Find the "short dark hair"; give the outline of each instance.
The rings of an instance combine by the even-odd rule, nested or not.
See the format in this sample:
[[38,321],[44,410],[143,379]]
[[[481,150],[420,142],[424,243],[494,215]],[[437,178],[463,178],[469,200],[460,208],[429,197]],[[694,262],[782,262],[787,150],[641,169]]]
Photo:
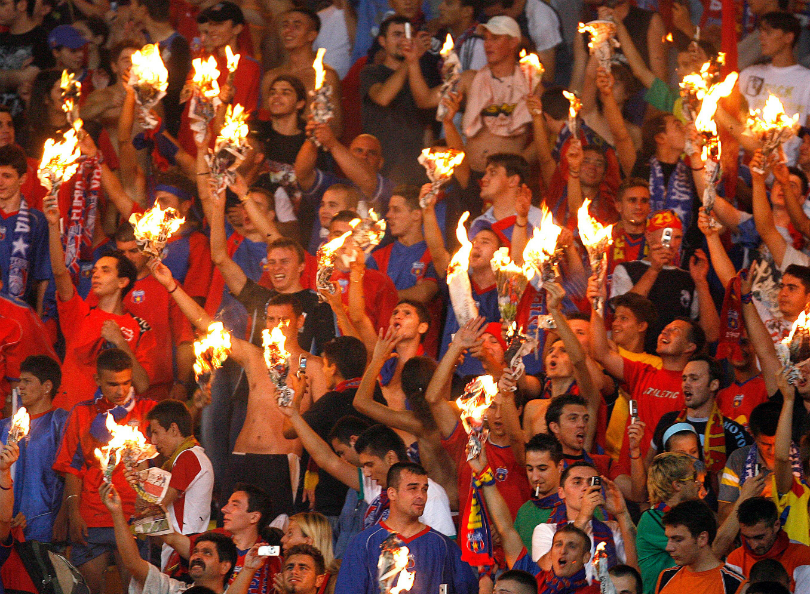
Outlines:
[[805,292],[810,292],[810,267],[794,264],[792,264],[787,267],[783,273],[783,276],[788,275],[798,278],[804,286]]
[[749,431],[753,437],[764,436],[771,437],[775,435],[781,410],[781,406],[778,402],[766,401],[755,407],[752,411],[749,417]]
[[172,424],[176,424],[179,431],[183,437],[187,437],[193,434],[193,428],[191,415],[184,403],[176,400],[164,400],[159,402],[147,413],[146,417],[147,421],[155,420],[164,430],[169,430]]
[[322,346],[322,357],[336,366],[338,372],[344,380],[354,379],[363,375],[367,361],[367,352],[363,343],[358,338],[350,336],[341,336],[330,340]]
[[527,443],[525,447],[525,452],[547,452],[556,465],[563,459],[563,452],[561,444],[554,436],[549,433],[538,433],[531,438]]
[[408,184],[401,184],[394,187],[391,193],[391,196],[401,196],[404,200],[406,204],[411,211],[421,209],[419,199],[419,195],[421,190],[419,186]]
[[774,581],[761,581],[759,582],[751,583],[746,592],[746,594],[791,594],[791,590],[782,583]]
[[320,32],[321,26],[321,20],[319,16],[316,12],[309,8],[302,6],[296,6],[286,11],[286,14],[293,13],[297,13],[301,14],[305,16],[309,19],[313,29],[317,32]]
[[492,165],[501,166],[505,168],[507,176],[512,176],[517,175],[521,183],[527,183],[529,175],[529,165],[525,158],[521,155],[513,153],[495,153],[487,157],[486,162],[487,166]]
[[168,22],[170,19],[170,3],[168,3],[164,0],[138,0],[138,3],[146,8],[148,16],[153,20],[157,22]]
[[28,357],[20,364],[20,372],[25,372],[35,376],[41,383],[48,381],[52,382],[52,389],[49,395],[53,398],[57,392],[61,384],[61,368],[58,362],[52,358],[46,355],[33,355]]
[[789,584],[791,578],[784,566],[776,559],[769,558],[761,559],[752,565],[749,571],[749,583],[752,584],[762,582],[769,582],[773,581],[785,584]]
[[630,177],[623,180],[618,187],[616,194],[616,201],[618,202],[624,198],[624,194],[630,189],[638,187],[643,187],[649,191],[649,181],[645,179],[637,177]]
[[577,527],[572,523],[568,523],[561,527],[556,530],[555,535],[568,533],[573,534],[579,536],[585,546],[584,549],[586,551],[590,551],[591,547],[591,540],[587,533],[581,529]]
[[658,316],[657,310],[654,304],[647,298],[632,292],[628,292],[610,299],[609,305],[614,312],[619,307],[625,307],[631,311],[638,321],[648,323],[648,330],[657,322]]
[[[296,101],[307,100],[306,88],[301,79],[293,75],[281,74],[275,77],[268,88],[271,88],[276,82],[281,81],[286,82],[291,85],[296,94]],[[304,12],[296,9],[293,9],[288,12]],[[303,107],[300,111],[302,112],[306,107]]]
[[407,461],[405,462],[398,462],[394,464],[389,468],[386,481],[388,488],[398,489],[403,473],[408,472],[417,476],[427,476],[426,470],[419,464]]
[[300,317],[303,313],[303,307],[300,300],[296,294],[292,293],[276,293],[267,302],[266,307],[275,306],[290,306],[293,310],[294,314],[296,318]]
[[122,52],[127,49],[132,49],[138,51],[142,48],[141,44],[133,40],[126,39],[117,43],[110,49],[109,58],[111,63],[117,62]]
[[123,220],[116,230],[114,234],[114,239],[115,241],[124,243],[132,241],[136,241],[133,225],[127,220]]
[[337,213],[330,221],[329,226],[336,222],[343,222],[350,223],[354,220],[359,218],[359,215],[355,211],[351,210],[342,210]]
[[499,576],[496,581],[501,582],[509,581],[518,583],[521,587],[521,590],[525,590],[529,594],[537,594],[538,587],[537,580],[533,575],[525,571],[513,569],[506,571]]
[[643,591],[643,583],[641,575],[636,568],[626,564],[618,564],[609,569],[609,576],[623,577],[630,576],[635,580],[637,594],[641,594]]
[[352,436],[358,436],[370,427],[370,423],[366,420],[353,415],[346,415],[338,420],[332,428],[327,437],[327,441],[331,444],[332,441],[336,439],[341,443],[345,445],[350,445],[350,440]]
[[134,285],[137,280],[137,270],[135,266],[124,254],[121,250],[114,250],[101,257],[111,257],[117,260],[116,270],[117,269],[117,278],[125,278],[129,280],[129,283],[124,288],[121,293],[121,298],[125,297],[134,286]]
[[381,424],[377,424],[371,426],[358,436],[355,446],[355,451],[359,454],[366,453],[382,459],[390,451],[394,452],[399,462],[404,462],[408,460],[407,455],[407,450],[403,440],[393,429]]
[[258,530],[260,535],[270,522],[273,505],[272,498],[266,491],[259,487],[249,483],[243,482],[238,482],[233,486],[232,493],[243,492],[247,495],[248,501],[248,506],[247,510],[249,513],[256,512],[260,512],[260,518],[258,526]]
[[682,317],[678,316],[672,321],[681,321],[686,323],[690,326],[685,339],[695,345],[695,354],[702,352],[706,344],[706,335],[704,330],[698,323],[691,319],[686,317]]
[[414,308],[419,318],[419,323],[427,323],[429,328],[431,325],[431,315],[426,305],[419,301],[408,298],[403,298],[398,301],[397,306],[404,304],[408,305]]
[[693,538],[697,538],[702,532],[707,532],[708,536],[708,544],[711,545],[716,535],[717,529],[717,522],[713,512],[702,500],[691,500],[679,503],[664,514],[662,521],[663,525],[672,527],[681,525],[687,528]]
[[546,424],[549,428],[551,423],[559,424],[560,419],[564,407],[568,405],[577,405],[587,407],[587,402],[583,396],[575,394],[566,394],[553,399],[552,399],[546,411],[545,416]]
[[595,465],[591,463],[581,460],[579,460],[572,463],[565,468],[560,478],[560,486],[564,485],[565,482],[573,469],[582,467],[586,467],[595,470],[599,475],[599,472]]
[[553,120],[563,120],[567,118],[569,114],[570,103],[568,99],[564,96],[563,92],[565,88],[561,86],[553,86],[548,88],[542,93],[541,98],[543,109]]
[[741,503],[737,510],[737,515],[739,523],[746,526],[754,526],[763,522],[769,525],[773,525],[779,518],[779,514],[778,509],[773,501],[769,498],[759,496],[750,498]]
[[0,166],[7,166],[13,168],[21,178],[27,171],[27,158],[25,153],[22,148],[14,144],[8,144],[0,147]]
[[708,365],[709,383],[715,380],[720,381],[720,386],[721,388],[725,380],[725,374],[723,369],[719,362],[714,358],[708,355],[702,354],[698,354],[691,356],[688,362],[704,362]]
[[766,24],[772,28],[780,30],[786,33],[793,33],[793,38],[792,45],[794,48],[800,37],[802,28],[800,22],[793,14],[782,11],[772,11],[760,16],[758,26],[760,28]]
[[656,137],[660,134],[665,132],[668,120],[675,117],[671,112],[659,113],[652,117],[643,124],[642,131],[642,153],[651,156],[656,153],[657,146]]
[[295,252],[296,256],[298,259],[299,264],[306,262],[306,256],[304,250],[298,241],[290,238],[281,237],[274,240],[267,246],[268,255],[271,250],[278,249],[288,249]]
[[575,311],[570,313],[565,314],[566,321],[571,321],[576,320],[590,322],[591,318],[591,315],[584,312],[579,311]]
[[388,30],[392,25],[397,24],[403,24],[410,23],[409,19],[403,16],[395,14],[384,19],[381,23],[379,29],[378,37],[386,37]]
[[204,542],[211,542],[215,544],[220,562],[230,562],[231,568],[224,577],[224,584],[227,584],[237,563],[238,553],[236,545],[231,537],[220,532],[208,531],[198,536],[195,541],[195,545]]
[[806,174],[801,168],[794,166],[790,166],[788,169],[790,174],[799,177],[801,185],[800,186],[802,197],[801,195],[802,200],[805,198],[808,192],[808,179]]
[[286,553],[284,557],[285,564],[292,556],[301,555],[309,556],[314,562],[316,566],[316,572],[319,576],[324,574],[326,570],[325,561],[321,551],[312,545],[308,544],[299,544],[291,547]]
[[123,350],[115,348],[102,350],[97,357],[96,362],[96,369],[97,373],[104,371],[121,372],[133,368],[133,362],[129,355]]

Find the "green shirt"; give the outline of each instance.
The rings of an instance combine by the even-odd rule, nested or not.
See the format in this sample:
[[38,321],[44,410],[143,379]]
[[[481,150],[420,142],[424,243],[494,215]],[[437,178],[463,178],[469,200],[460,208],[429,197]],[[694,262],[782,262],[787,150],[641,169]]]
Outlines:
[[673,114],[678,119],[682,121],[684,120],[682,105],[682,100],[679,93],[675,93],[665,82],[658,78],[655,78],[651,86],[646,92],[644,97],[645,101],[654,107],[662,111]]
[[553,508],[540,508],[531,501],[527,501],[518,510],[514,524],[515,528],[519,534],[527,551],[531,552],[532,548],[532,537],[534,529],[538,524],[543,524],[547,522],[551,514]]
[[666,551],[667,539],[662,521],[663,513],[654,509],[649,509],[643,513],[638,524],[636,546],[639,566],[643,582],[643,594],[653,594],[661,571],[676,566],[676,564]]

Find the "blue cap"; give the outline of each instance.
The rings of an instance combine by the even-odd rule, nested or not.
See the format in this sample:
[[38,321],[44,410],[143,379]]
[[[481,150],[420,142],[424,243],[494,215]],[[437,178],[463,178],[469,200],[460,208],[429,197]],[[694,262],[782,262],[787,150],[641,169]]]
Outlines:
[[53,29],[48,37],[48,44],[53,49],[60,47],[66,47],[70,49],[79,49],[85,46],[88,42],[77,29],[69,25],[60,25]]

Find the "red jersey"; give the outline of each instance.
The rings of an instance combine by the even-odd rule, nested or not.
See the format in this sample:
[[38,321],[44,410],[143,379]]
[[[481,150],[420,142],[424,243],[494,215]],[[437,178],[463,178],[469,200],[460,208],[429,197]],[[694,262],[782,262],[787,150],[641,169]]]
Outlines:
[[[526,473],[525,466],[518,464],[510,446],[501,446],[495,445],[488,441],[486,445],[487,459],[495,474],[496,485],[507,503],[513,520],[516,516],[519,509],[531,496],[531,490]],[[468,440],[468,436],[463,427],[462,423],[458,422],[452,434],[446,439],[442,439],[442,445],[457,465],[458,475],[459,510],[465,510],[472,477],[472,472],[466,461],[466,455],[465,448]]]
[[19,381],[20,365],[29,355],[48,355],[56,361],[60,361],[48,339],[48,334],[41,320],[31,308],[22,301],[4,296],[0,296],[0,394],[7,396],[11,391],[10,382]]
[[[624,378],[631,399],[637,400],[639,418],[646,423],[646,429],[641,444],[642,456],[646,455],[652,441],[654,430],[659,420],[665,413],[682,410],[686,405],[682,393],[682,371],[658,369],[648,364],[638,361],[633,361],[624,357]],[[626,438],[622,444],[620,464],[629,466],[629,442]],[[625,466],[626,474],[631,474]],[[631,419],[628,417],[627,427]]]
[[[378,271],[367,268],[364,273],[363,286],[366,309],[366,313],[369,317],[376,330],[388,328],[391,314],[399,299],[397,291],[391,279]],[[339,284],[344,305],[348,305],[348,290],[350,282],[349,272],[345,273],[335,270],[331,278]]]
[[30,208],[34,208],[38,210],[42,210],[43,202],[44,197],[48,195],[48,191],[41,183],[37,175],[37,171],[39,167],[39,161],[33,158],[27,157],[27,176],[25,181],[20,188],[21,193],[25,198]]
[[[62,441],[57,452],[53,468],[56,472],[74,474],[82,479],[79,509],[82,518],[89,527],[112,527],[112,516],[102,502],[99,493],[99,488],[103,479],[103,471],[94,453],[95,449],[105,445],[90,434],[91,424],[98,414],[108,411],[115,406],[102,397],[81,402],[72,409],[66,423]],[[129,425],[135,427],[145,435],[145,430],[149,425],[146,416],[156,403],[151,400],[138,398],[127,415],[118,421],[118,425]],[[119,463],[112,475],[112,482],[121,497],[125,517],[135,514],[135,492],[124,477],[123,465]]]
[[768,395],[763,377],[761,373],[742,383],[734,382],[729,386],[721,390],[717,394],[716,401],[723,415],[748,428],[748,420],[753,409],[758,405],[768,400]]
[[102,326],[107,319],[112,320],[118,325],[130,348],[149,376],[153,377],[157,346],[154,333],[147,322],[126,312],[121,315],[106,312],[91,306],[74,291],[73,296],[65,303],[57,296],[57,301],[60,325],[66,340],[64,361],[62,367],[62,387],[54,399],[53,406],[69,410],[76,404],[85,400],[96,392],[97,387],[93,379],[96,369],[96,359],[101,350],[113,346],[101,337]]
[[[124,308],[132,315],[147,322],[156,342],[152,367],[149,373],[150,387],[142,396],[160,401],[167,398],[174,381],[174,347],[186,342],[194,342],[194,336],[190,323],[164,287],[150,274],[136,282],[124,299]],[[97,305],[97,297],[91,291],[86,300],[91,307]]]

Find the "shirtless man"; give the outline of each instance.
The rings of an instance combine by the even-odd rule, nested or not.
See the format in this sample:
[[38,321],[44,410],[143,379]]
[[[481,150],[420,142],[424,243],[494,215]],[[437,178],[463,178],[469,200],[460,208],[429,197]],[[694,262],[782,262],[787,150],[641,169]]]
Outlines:
[[[281,65],[266,72],[262,80],[261,87],[262,104],[265,105],[269,99],[270,85],[280,74],[291,75],[300,79],[309,93],[313,91],[315,86],[315,72],[313,65],[316,55],[312,45],[319,33],[321,25],[319,16],[309,9],[296,7],[282,14],[280,18],[280,30],[281,38],[287,57]],[[332,87],[331,99],[335,115],[329,123],[338,137],[342,131],[342,114],[340,102],[341,94],[339,77],[334,69],[324,63],[326,72],[324,84]],[[305,109],[305,118],[309,111],[309,105]]]

